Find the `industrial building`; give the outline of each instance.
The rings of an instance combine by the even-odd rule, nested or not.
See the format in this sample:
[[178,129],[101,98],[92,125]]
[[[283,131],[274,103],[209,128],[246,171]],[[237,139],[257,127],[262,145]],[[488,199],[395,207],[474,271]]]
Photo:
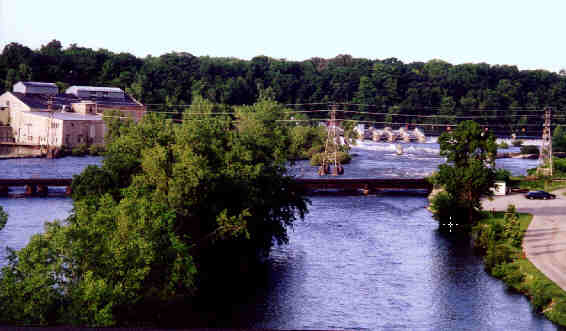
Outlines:
[[105,125],[103,119],[104,110],[119,110],[122,117],[128,117],[137,121],[145,114],[145,106],[127,94],[119,88],[111,87],[71,86],[64,93],[60,93],[56,84],[40,82],[19,82],[14,85],[12,90],[0,95],[0,122],[10,125],[12,133],[12,141],[17,144],[52,147],[57,148],[72,148],[82,144],[104,144]]

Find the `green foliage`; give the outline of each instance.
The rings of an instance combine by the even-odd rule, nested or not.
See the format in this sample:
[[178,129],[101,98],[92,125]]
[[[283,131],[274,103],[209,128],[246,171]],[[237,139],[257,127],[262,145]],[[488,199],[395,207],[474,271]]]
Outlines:
[[89,155],[94,156],[98,156],[103,155],[103,154],[105,150],[105,146],[102,144],[94,144],[89,147]]
[[449,193],[445,191],[441,191],[432,198],[430,206],[433,211],[433,217],[441,224],[445,224],[449,222],[455,223],[459,220],[466,217],[465,210],[458,200],[453,198]]
[[538,146],[530,145],[523,145],[522,147],[521,145],[520,152],[523,154],[534,154],[538,155],[540,151]]
[[[73,44],[65,47],[56,39],[36,50],[14,42],[5,45],[0,56],[0,87],[8,91],[17,80],[55,81],[62,88],[71,85],[118,86],[145,104],[163,104],[160,110],[177,111],[175,105],[192,103],[196,95],[220,104],[235,105],[249,105],[259,100],[273,100],[283,103],[305,103],[335,101],[355,101],[361,110],[376,113],[392,111],[385,121],[393,121],[395,114],[406,114],[421,109],[437,109],[437,113],[447,117],[420,120],[430,123],[450,121],[464,109],[504,109],[502,125],[525,129],[524,135],[539,135],[540,127],[525,127],[528,118],[519,116],[512,117],[516,108],[539,108],[552,104],[558,109],[566,109],[566,76],[546,71],[520,71],[514,66],[479,63],[454,65],[436,60],[425,62],[404,63],[394,58],[372,60],[343,55],[328,59],[313,58],[302,61],[289,61],[259,56],[248,61],[231,58],[196,57],[186,52],[170,53],[141,59],[127,53],[114,53],[104,49],[95,50]],[[360,119],[375,120],[375,116],[362,114]],[[383,106],[380,110],[365,105]]]
[[291,140],[289,147],[289,158],[292,160],[309,159],[315,153],[321,152],[324,148],[324,144],[327,134],[323,127],[295,126],[289,129],[290,140]]
[[506,142],[502,142],[499,144],[497,144],[497,148],[500,149],[505,149],[509,148],[509,146]]
[[343,136],[347,146],[356,144],[356,140],[360,138],[355,130],[354,130],[357,124],[357,121],[343,121],[342,125],[344,132]]
[[[311,156],[310,160],[310,164],[313,166],[317,166],[321,165],[324,157],[324,153],[316,153]],[[337,160],[342,164],[346,164],[350,163],[351,160],[351,156],[346,152],[338,152],[337,155]]]
[[71,154],[74,156],[83,156],[88,154],[89,153],[89,149],[88,145],[83,143],[78,145],[72,149]]
[[498,168],[495,172],[495,179],[498,181],[504,181],[507,183],[511,182],[510,181],[511,173],[507,170],[502,168]]
[[[485,195],[489,196],[493,194],[491,190],[495,181],[494,159],[496,152],[495,139],[490,133],[486,133],[478,124],[472,121],[463,121],[452,133],[443,133],[439,138],[440,154],[447,158],[448,163],[439,165],[439,170],[434,176],[434,181],[445,189],[450,199],[456,200],[451,206],[458,206],[457,210],[465,210],[466,217],[459,218],[461,222],[472,225],[479,215],[481,208],[480,198]],[[462,215],[451,215],[455,218]]]
[[511,246],[505,243],[499,244],[490,242],[490,245],[488,246],[484,260],[485,267],[488,272],[491,272],[496,266],[508,263],[512,261],[514,250]]
[[26,248],[13,253],[9,263],[0,276],[0,321],[5,323],[104,326],[151,322],[161,314],[144,315],[139,308],[152,304],[155,312],[178,298],[192,298],[200,285],[209,282],[237,287],[237,275],[243,256],[257,259],[268,254],[273,244],[288,242],[287,227],[306,212],[307,201],[291,189],[291,179],[285,176],[289,142],[287,129],[272,119],[281,117],[282,106],[267,99],[251,106],[237,107],[235,115],[239,121],[235,130],[227,117],[199,115],[214,108],[208,101],[195,99],[196,104],[186,111],[183,124],[175,124],[161,116],[149,114],[136,125],[120,125],[108,146],[102,167],[90,166],[73,180],[74,210],[64,223],[47,223],[43,234],[34,236]]
[[484,254],[484,260],[486,269],[490,274],[503,280],[509,288],[526,294],[530,299],[535,311],[544,313],[549,319],[561,325],[566,327],[566,293],[537,269],[522,253],[522,240],[526,229],[532,218],[525,214],[517,215],[514,205],[509,205],[506,212],[499,212],[484,218],[473,228],[472,235],[474,239],[474,247]]
[[127,127],[133,124],[133,120],[127,117],[124,117],[119,110],[108,109],[104,111],[103,115],[103,119],[105,123],[106,130],[104,139],[106,144],[109,144],[119,137],[120,137],[122,127]]
[[531,302],[533,305],[535,310],[540,312],[545,307],[551,302],[552,296],[550,290],[551,285],[547,282],[543,280],[539,279],[535,279],[531,286],[532,290],[531,291]]
[[2,206],[0,206],[0,230],[2,230],[5,226],[7,222],[8,218],[8,214],[3,210]]
[[554,175],[556,177],[566,177],[566,158],[558,158],[554,157],[553,159]]
[[559,125],[553,130],[552,141],[553,151],[556,152],[566,152],[566,132],[563,128],[563,127]]
[[117,185],[112,173],[103,168],[89,164],[81,174],[73,176],[73,179],[71,189],[73,199],[77,200],[81,198],[97,198],[101,196],[105,193],[112,193],[112,196],[119,197],[119,188]]

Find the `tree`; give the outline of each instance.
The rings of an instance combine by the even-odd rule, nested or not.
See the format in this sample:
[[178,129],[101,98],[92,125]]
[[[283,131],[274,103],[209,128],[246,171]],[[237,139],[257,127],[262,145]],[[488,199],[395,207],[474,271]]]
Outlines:
[[435,177],[435,182],[443,186],[451,203],[444,207],[452,209],[448,212],[444,211],[437,211],[437,217],[443,222],[447,221],[446,217],[450,217],[468,225],[472,225],[476,219],[481,208],[480,198],[485,195],[490,197],[493,193],[490,189],[494,186],[496,175],[494,168],[495,157],[497,149],[493,135],[484,131],[478,124],[472,121],[464,121],[452,132],[443,133],[439,138],[440,154],[447,158],[447,163],[439,165],[439,169]]
[[161,116],[150,113],[135,125],[121,126],[111,141],[102,168],[90,167],[74,180],[74,210],[65,222],[47,223],[45,232],[34,236],[25,248],[12,254],[9,262],[0,275],[0,321],[5,323],[46,324],[60,323],[77,325],[102,326],[146,321],[149,316],[161,316],[147,313],[177,300],[189,300],[202,284],[236,287],[241,266],[268,254],[274,242],[287,243],[287,227],[306,213],[306,200],[292,190],[292,179],[286,176],[288,132],[273,119],[281,117],[282,106],[267,100],[237,109],[238,126],[234,128],[227,116],[213,115],[214,104],[197,98],[198,104],[194,104],[184,115],[182,124],[175,124]]
[[2,230],[6,224],[8,219],[8,214],[4,211],[2,207],[0,205],[0,230]]
[[554,152],[566,152],[566,133],[563,128],[560,125],[555,128],[553,133],[552,140],[553,148]]

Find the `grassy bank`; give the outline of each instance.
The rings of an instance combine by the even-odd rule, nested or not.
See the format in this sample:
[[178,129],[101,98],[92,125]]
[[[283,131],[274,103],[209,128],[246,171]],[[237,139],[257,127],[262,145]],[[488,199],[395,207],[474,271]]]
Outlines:
[[522,241],[526,230],[532,219],[532,215],[500,212],[493,214],[485,212],[485,217],[473,228],[472,233],[475,248],[484,255],[485,269],[493,276],[503,280],[509,288],[522,293],[529,297],[534,309],[538,312],[543,313],[549,320],[566,327],[566,292],[559,287],[535,267],[525,256],[522,250]]
[[519,177],[510,177],[510,185],[514,187],[518,187],[523,189],[536,190],[542,190],[551,191],[563,188],[566,188],[566,181],[553,181],[541,179],[531,180],[527,180],[523,176]]

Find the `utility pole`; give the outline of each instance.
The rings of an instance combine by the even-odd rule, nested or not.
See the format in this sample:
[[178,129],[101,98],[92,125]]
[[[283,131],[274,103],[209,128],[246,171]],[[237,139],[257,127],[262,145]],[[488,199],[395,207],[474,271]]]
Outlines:
[[542,135],[542,142],[540,147],[539,158],[539,168],[542,175],[551,176],[553,175],[552,145],[551,126],[551,108],[547,107],[544,111],[544,121]]

